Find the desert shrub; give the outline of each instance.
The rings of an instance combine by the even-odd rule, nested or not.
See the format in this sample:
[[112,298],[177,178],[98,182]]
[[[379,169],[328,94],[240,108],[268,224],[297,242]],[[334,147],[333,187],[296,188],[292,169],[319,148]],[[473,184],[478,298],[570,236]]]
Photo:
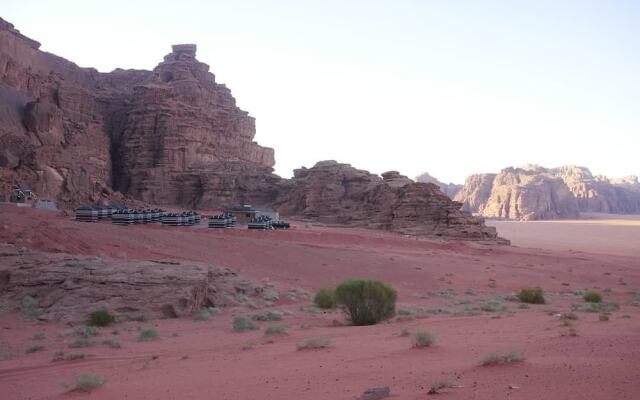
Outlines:
[[76,348],[89,347],[97,344],[97,341],[93,339],[89,338],[78,338],[68,346],[71,348]]
[[242,350],[249,350],[255,347],[256,343],[252,341],[247,341],[242,344]]
[[68,353],[64,358],[65,361],[71,361],[80,359],[84,359],[86,356],[86,354],[84,353]]
[[92,374],[80,374],[76,379],[74,390],[81,391],[85,391],[87,392],[102,386],[107,382],[105,378]]
[[605,313],[601,313],[599,316],[599,321],[606,322],[604,321],[609,321],[609,315]]
[[40,345],[33,345],[29,347],[28,347],[26,351],[27,355],[28,354],[44,350],[45,348],[44,346]]
[[253,315],[251,319],[258,321],[281,321],[283,318],[281,313],[277,312],[268,311],[265,313],[258,313]]
[[316,349],[329,347],[331,345],[331,341],[326,338],[318,336],[314,336],[316,337],[311,337],[307,338],[302,342],[297,345],[297,350],[308,349]]
[[115,339],[106,339],[102,341],[103,346],[104,345],[106,345],[112,348],[121,348],[121,345],[119,341]]
[[593,303],[601,303],[602,301],[602,296],[600,293],[593,291],[588,291],[584,294],[583,298],[586,302]]
[[94,336],[96,336],[100,333],[100,329],[96,327],[88,326],[84,325],[80,325],[75,327],[71,329],[65,330],[62,335],[65,336],[75,336],[87,338]]
[[115,318],[108,310],[104,309],[98,309],[90,314],[89,321],[90,325],[95,326],[101,327],[105,327],[115,322]]
[[501,301],[493,299],[488,301],[487,301],[480,306],[480,310],[487,312],[495,312],[505,310],[506,308]]
[[527,358],[522,354],[514,351],[510,351],[504,355],[500,355],[495,353],[488,354],[481,359],[480,364],[482,366],[487,366],[505,364],[524,361]]
[[415,348],[422,348],[429,347],[435,344],[435,336],[431,332],[423,331],[418,331],[413,335],[412,342],[412,346]]
[[436,381],[430,385],[430,390],[429,388],[428,394],[439,394],[441,390],[452,388],[456,388],[457,386],[452,383],[448,381]]
[[316,306],[322,309],[331,309],[336,307],[336,292],[334,288],[320,288],[316,293],[313,300]]
[[269,326],[265,331],[265,335],[283,334],[287,333],[287,327],[285,326]]
[[619,304],[614,302],[610,303],[596,303],[587,302],[583,303],[572,304],[572,311],[595,312],[601,313],[603,312],[607,313],[619,310],[620,307]]
[[44,340],[46,336],[45,335],[44,333],[35,333],[32,338],[34,340]]
[[572,312],[568,313],[565,313],[561,314],[560,319],[563,320],[577,320],[579,319],[578,315]]
[[234,331],[239,332],[244,332],[250,330],[255,330],[259,329],[257,325],[249,318],[245,316],[240,316],[233,319],[233,327]]
[[152,328],[147,328],[149,329],[144,329],[139,332],[137,339],[139,341],[151,341],[159,339],[159,336],[158,331]]
[[403,328],[400,333],[401,338],[402,337],[407,337],[411,335],[409,334],[411,334],[409,330],[405,328]]
[[384,283],[376,280],[348,280],[339,285],[336,289],[336,300],[338,304],[344,305],[345,309],[354,325],[372,325],[389,318],[393,316],[395,312],[395,303],[397,296],[395,289]]
[[517,296],[519,300],[523,303],[536,304],[545,304],[545,300],[543,290],[538,287],[533,288],[524,288],[519,292]]
[[268,290],[264,292],[262,296],[263,300],[271,302],[275,302],[275,301],[279,300],[279,294],[277,291],[273,290]]
[[200,310],[194,314],[194,317],[193,317],[195,321],[204,321],[208,320],[211,315],[209,311],[206,309],[202,309]]

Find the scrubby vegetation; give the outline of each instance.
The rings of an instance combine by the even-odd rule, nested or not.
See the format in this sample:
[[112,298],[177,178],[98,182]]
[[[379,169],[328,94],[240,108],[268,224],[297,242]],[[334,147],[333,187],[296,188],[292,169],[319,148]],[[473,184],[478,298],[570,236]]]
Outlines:
[[526,357],[520,353],[513,351],[511,351],[504,355],[500,355],[496,353],[492,353],[487,355],[481,359],[480,365],[485,366],[498,365],[524,361]]
[[418,331],[413,335],[412,342],[412,346],[415,348],[421,348],[430,347],[435,344],[435,336],[431,332],[423,331]]
[[318,307],[322,309],[331,309],[336,307],[336,293],[334,288],[320,288],[316,293],[314,297],[314,304]]
[[269,326],[265,331],[265,335],[270,335],[283,334],[287,333],[287,327],[285,326]]
[[26,351],[27,355],[28,354],[44,350],[45,348],[44,346],[40,345],[33,345],[29,347],[28,347]]
[[110,325],[115,322],[115,318],[108,310],[104,309],[98,309],[90,314],[89,321],[90,325],[95,326],[101,327],[105,327]]
[[152,328],[147,328],[149,329],[145,329],[141,330],[137,338],[138,341],[151,341],[159,339],[159,336],[158,331]]
[[83,391],[87,392],[100,387],[104,385],[107,381],[106,379],[97,375],[91,374],[81,374],[76,378],[75,385],[73,390],[79,391]]
[[233,328],[235,332],[244,332],[250,330],[258,330],[259,328],[251,319],[245,316],[240,316],[233,319]]
[[283,318],[282,314],[278,312],[266,311],[268,312],[262,313],[253,314],[252,319],[258,321],[281,321]]
[[395,289],[385,283],[375,280],[348,280],[339,285],[336,289],[336,299],[337,303],[344,306],[347,313],[354,325],[371,325],[392,317],[395,313],[395,304],[397,296]]
[[90,326],[80,325],[68,330],[64,331],[62,335],[65,336],[75,336],[87,338],[94,336],[96,336],[100,333],[100,329],[96,327]]
[[325,348],[330,346],[332,342],[328,339],[320,336],[311,337],[307,338],[302,342],[297,345],[297,350],[308,349],[312,349]]
[[524,288],[519,292],[517,296],[519,300],[523,303],[536,304],[545,304],[544,292],[541,288],[537,287],[533,288]]
[[593,291],[588,291],[584,294],[583,298],[586,302],[593,303],[601,303],[602,301],[602,296],[600,293]]
[[452,388],[457,388],[457,386],[452,383],[448,381],[436,381],[430,385],[430,390],[429,388],[428,394],[439,394],[442,390]]
[[78,338],[73,342],[69,344],[70,349],[71,348],[77,348],[88,347],[96,345],[98,343],[96,340],[89,338]]

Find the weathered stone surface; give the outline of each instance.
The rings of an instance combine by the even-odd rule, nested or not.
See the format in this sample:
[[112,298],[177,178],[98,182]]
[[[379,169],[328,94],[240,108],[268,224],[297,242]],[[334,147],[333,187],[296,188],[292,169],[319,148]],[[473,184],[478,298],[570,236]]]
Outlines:
[[143,315],[152,318],[172,316],[187,316],[204,307],[223,307],[237,305],[236,294],[241,293],[259,304],[263,287],[249,279],[245,278],[226,268],[191,262],[126,261],[101,258],[39,252],[17,248],[11,245],[0,244],[0,308],[6,310],[23,308],[26,296],[34,300],[30,310],[21,310],[39,319],[72,322],[83,322],[91,312],[98,308],[107,308],[123,319],[132,319]]
[[229,89],[216,82],[207,65],[195,60],[196,45],[177,45],[153,71],[115,70],[109,73],[100,73],[93,69],[83,68],[54,55],[38,50],[40,44],[26,37],[0,18],[0,192],[6,195],[13,184],[25,184],[35,190],[41,197],[54,199],[64,206],[103,201],[112,198],[116,190],[140,200],[161,204],[189,206],[225,206],[245,202],[260,204],[273,200],[273,190],[264,190],[280,179],[271,173],[274,162],[273,150],[261,147],[254,142],[255,120],[237,107]]
[[272,200],[264,195],[265,185],[276,179],[271,173],[275,162],[273,149],[258,146],[253,140],[255,133],[255,120],[237,106],[228,88],[215,82],[215,76],[209,72],[209,66],[195,59],[196,45],[176,45],[145,82],[133,88],[132,104],[123,130],[119,135],[116,168],[116,188],[137,198],[158,204],[178,204],[198,206],[228,206],[246,202],[254,204]]
[[465,210],[487,217],[529,220],[543,219],[574,218],[578,217],[580,212],[633,213],[640,213],[640,185],[637,181],[637,177],[629,177],[617,180],[599,176],[594,177],[587,168],[571,166],[549,169],[533,165],[529,165],[521,168],[507,168],[496,174],[483,174],[473,175],[466,179],[464,188],[456,195],[455,200],[462,202]]
[[436,185],[428,183],[417,183],[393,171],[383,174],[383,178],[335,161],[321,161],[311,168],[303,168],[294,171],[294,178],[284,183],[275,206],[281,214],[316,220],[322,222],[389,230],[405,234],[473,240],[499,241],[494,228],[485,226],[482,219],[460,210],[461,203],[454,202],[441,192]]
[[453,199],[458,192],[464,187],[460,184],[450,183],[445,183],[440,181],[436,178],[425,172],[415,178],[416,182],[428,183],[432,183],[437,185],[444,194]]

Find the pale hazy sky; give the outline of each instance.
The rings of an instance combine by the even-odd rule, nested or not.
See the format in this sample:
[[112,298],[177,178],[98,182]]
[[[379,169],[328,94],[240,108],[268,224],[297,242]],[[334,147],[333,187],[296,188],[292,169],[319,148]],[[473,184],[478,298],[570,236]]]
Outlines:
[[311,166],[318,160],[335,159],[377,173],[394,169],[412,177],[426,170],[443,181],[462,182],[469,173],[496,171],[506,166],[535,163],[550,167],[566,164],[588,165],[594,173],[618,176],[640,173],[640,1],[537,0],[533,1],[331,1],[142,1],[0,0],[0,15],[28,36],[41,42],[43,49],[85,66],[108,72],[116,67],[152,69],[176,43],[197,43],[199,60],[208,63],[219,81],[230,87],[240,106],[257,118],[257,142],[276,149],[276,173],[290,177],[293,167]]

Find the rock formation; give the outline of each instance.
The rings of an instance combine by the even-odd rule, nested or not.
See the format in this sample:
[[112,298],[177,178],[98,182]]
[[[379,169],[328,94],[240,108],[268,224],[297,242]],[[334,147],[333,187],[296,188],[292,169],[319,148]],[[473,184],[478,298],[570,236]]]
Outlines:
[[237,107],[229,89],[215,82],[215,78],[206,64],[196,61],[196,45],[175,45],[172,51],[144,82],[134,87],[129,111],[122,132],[117,132],[115,158],[115,188],[143,200],[158,204],[178,204],[194,206],[227,206],[245,203],[266,204],[270,202],[270,189],[278,178],[271,176],[274,159],[274,150],[258,146],[253,140],[255,133],[255,120]]
[[284,180],[273,174],[274,151],[254,143],[255,121],[248,113],[239,109],[229,89],[216,81],[208,66],[196,60],[196,46],[191,44],[176,45],[153,71],[115,70],[107,74],[78,66],[57,56],[40,51],[38,43],[22,35],[10,24],[0,19],[0,183],[0,190],[6,195],[13,184],[27,184],[42,197],[56,200],[66,206],[117,199],[122,196],[158,205],[175,205],[193,208],[219,208],[248,203],[260,207],[276,205],[286,214],[360,226],[380,228],[406,233],[480,240],[496,240],[496,231],[483,225],[482,220],[460,211],[460,203],[452,202],[433,184],[417,183],[392,171],[378,176],[333,162],[320,163],[311,169],[298,170],[293,180]]
[[432,183],[438,186],[443,193],[449,197],[453,199],[458,192],[463,188],[463,185],[452,183],[445,183],[440,181],[436,178],[425,172],[415,178],[416,182],[428,183]]
[[143,261],[136,262],[93,257],[48,253],[16,248],[12,245],[0,244],[0,251],[3,261],[0,265],[0,310],[20,310],[25,317],[48,321],[85,322],[89,314],[99,308],[106,308],[113,311],[122,320],[134,319],[141,316],[152,318],[189,316],[204,307],[223,307],[239,305],[238,299],[250,299],[256,305],[262,301],[260,296],[264,288],[248,278],[243,277],[226,268],[191,262]]
[[279,212],[284,215],[301,217],[328,223],[346,224],[352,226],[390,230],[404,234],[492,241],[502,241],[497,236],[494,228],[485,226],[482,219],[461,211],[461,204],[453,201],[443,194],[436,185],[429,183],[417,183],[394,171],[383,173],[382,177],[334,161],[321,161],[311,168],[295,169],[293,179],[284,183],[276,205]]
[[112,198],[116,189],[134,198],[158,204],[216,207],[246,202],[261,204],[270,202],[275,196],[272,187],[280,179],[271,173],[274,160],[273,150],[261,147],[254,142],[255,120],[237,107],[229,89],[216,82],[207,65],[195,60],[195,45],[178,45],[154,71],[116,70],[110,73],[100,73],[93,69],[83,68],[59,57],[40,51],[38,43],[22,35],[10,24],[0,19],[0,189],[5,196],[13,184],[27,184],[42,197],[51,198],[69,206]]
[[463,188],[453,199],[461,202],[465,210],[485,217],[530,220],[542,219],[575,218],[582,212],[629,213],[640,213],[640,185],[635,176],[617,180],[599,176],[594,177],[587,168],[572,166],[548,169],[533,164],[519,168],[505,168],[497,174],[480,174],[469,176]]

